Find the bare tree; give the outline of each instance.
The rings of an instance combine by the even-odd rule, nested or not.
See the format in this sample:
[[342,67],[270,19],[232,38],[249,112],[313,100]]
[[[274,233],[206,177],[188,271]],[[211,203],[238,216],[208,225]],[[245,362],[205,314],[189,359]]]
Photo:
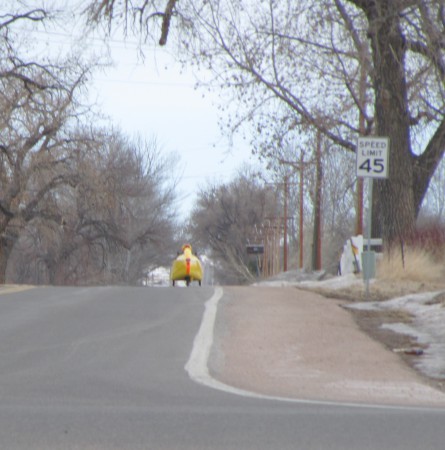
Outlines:
[[[339,146],[354,152],[357,135],[373,133],[391,138],[389,178],[376,184],[379,201],[378,211],[385,241],[389,243],[411,232],[431,178],[443,154],[445,146],[444,91],[445,14],[443,0],[326,0],[314,3],[306,0],[250,2],[238,0],[164,2],[161,16],[165,19],[174,16],[181,19],[181,31],[178,35],[182,48],[188,51],[196,63],[215,71],[214,83],[235,94],[243,107],[234,111],[231,103],[229,129],[237,129],[241,122],[251,119],[264,142],[274,139],[269,120],[281,121],[291,127],[301,123],[315,127]],[[156,18],[159,4],[141,1],[134,3],[133,12],[144,13],[146,18]],[[111,18],[115,0],[101,2],[108,7],[106,17]],[[164,13],[173,3],[172,16]],[[279,112],[278,117],[268,111]]]
[[[101,166],[106,185],[105,189],[112,214],[107,220],[117,232],[112,236],[121,248],[120,254],[124,257],[120,279],[126,282],[135,282],[141,279],[145,269],[149,266],[163,265],[168,261],[174,245],[173,239],[174,235],[175,215],[174,203],[176,199],[175,191],[177,180],[175,174],[177,158],[173,155],[162,156],[156,140],[146,141],[139,138],[132,141],[117,137],[115,141],[111,140],[109,154],[105,160],[105,167]],[[110,258],[109,264],[113,264],[113,258]]]
[[89,71],[79,61],[71,59],[55,64],[23,59],[15,48],[15,43],[8,27],[20,20],[43,20],[46,16],[45,11],[33,10],[22,14],[4,15],[0,31],[0,39],[4,45],[0,47],[0,147],[1,154],[0,167],[1,195],[0,200],[0,282],[4,282],[6,268],[9,256],[24,226],[39,216],[61,217],[58,211],[45,209],[44,204],[54,191],[63,185],[74,186],[78,181],[78,174],[71,171],[71,164],[78,144],[70,133],[70,129],[74,124],[80,113],[78,98],[78,92],[85,82]]
[[125,33],[131,30],[137,29],[144,38],[159,36],[159,45],[166,45],[169,32],[171,20],[177,14],[176,7],[178,0],[146,0],[138,2],[134,2],[130,0],[119,1],[115,0],[104,0],[100,2],[92,1],[86,11],[89,22],[95,24],[105,21],[110,30],[112,25],[123,27]]
[[226,184],[216,185],[210,185],[199,193],[197,203],[192,213],[193,220],[190,226],[190,231],[195,246],[211,249],[213,256],[220,265],[220,273],[218,278],[226,282],[237,283],[251,280],[257,275],[249,264],[249,258],[246,252],[246,246],[255,236],[255,227],[260,227],[265,219],[275,215],[276,204],[273,186],[266,186],[255,173],[246,171],[240,173],[234,180]]
[[[385,240],[390,243],[411,231],[431,177],[445,150],[444,93],[443,73],[444,41],[443,3],[439,1],[371,1],[277,2],[273,1],[251,4],[235,1],[215,1],[190,3],[190,20],[194,23],[195,39],[184,38],[183,43],[195,56],[197,62],[213,69],[218,83],[235,90],[245,106],[244,113],[229,124],[232,129],[245,119],[254,119],[258,132],[272,138],[269,115],[263,115],[265,102],[268,108],[277,111],[277,102],[285,106],[277,120],[287,121],[289,127],[302,122],[317,128],[336,144],[354,152],[357,134],[374,130],[376,134],[391,137],[390,179],[378,183],[381,222]],[[363,82],[363,66],[366,70],[367,85],[373,89],[363,91],[375,104],[374,112],[368,108],[369,102],[360,97],[360,86]],[[424,131],[421,137],[418,132],[421,127]],[[360,128],[359,114],[363,124]]]
[[135,283],[141,280],[147,267],[165,264],[173,249],[175,185],[173,156],[167,157],[161,155],[155,140],[146,142],[139,139],[131,140],[116,132],[95,130],[92,134],[83,129],[78,136],[79,147],[76,159],[72,163],[72,171],[78,174],[78,181],[75,186],[62,185],[45,198],[44,206],[46,211],[57,211],[57,214],[39,215],[25,227],[16,246],[12,276],[19,277],[29,276],[26,281],[60,284]]
[[131,140],[112,130],[100,130],[86,123],[93,122],[89,107],[81,104],[82,90],[94,65],[86,66],[76,57],[58,58],[55,62],[45,57],[39,59],[21,39],[22,22],[40,23],[53,17],[47,9],[26,9],[26,3],[9,2],[9,11],[0,13],[0,183],[0,282],[4,282],[8,265],[10,279],[23,281],[79,284],[89,282],[134,282],[141,279],[147,266],[165,263],[173,247],[175,187],[175,156],[162,157],[155,141]]
[[431,219],[438,223],[443,223],[445,219],[445,193],[444,189],[445,181],[445,161],[442,160],[432,180],[424,203],[420,214]]

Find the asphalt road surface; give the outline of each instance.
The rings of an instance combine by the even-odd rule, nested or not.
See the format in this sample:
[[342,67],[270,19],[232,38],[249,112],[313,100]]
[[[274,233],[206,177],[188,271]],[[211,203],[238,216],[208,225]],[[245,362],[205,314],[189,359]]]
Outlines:
[[214,294],[211,287],[163,288],[100,287],[96,288],[39,288],[0,295],[0,449],[59,449],[151,449],[155,450],[194,449],[254,450],[265,449],[342,449],[443,449],[445,440],[445,412],[440,410],[408,408],[361,407],[326,404],[311,404],[249,398],[211,389],[191,380],[184,368],[192,350],[194,338],[200,326],[205,302]]

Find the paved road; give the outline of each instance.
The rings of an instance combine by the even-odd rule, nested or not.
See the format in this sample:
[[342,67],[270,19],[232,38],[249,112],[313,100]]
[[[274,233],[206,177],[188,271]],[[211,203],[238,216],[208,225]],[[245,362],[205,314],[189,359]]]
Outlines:
[[445,412],[432,410],[374,408],[292,403],[241,397],[207,388],[190,380],[184,368],[190,354],[194,337],[200,325],[205,302],[214,293],[210,287],[182,289],[102,287],[98,288],[41,288],[0,295],[0,449],[15,449],[151,449],[155,450],[194,449],[254,450],[263,449],[442,449],[445,441]]

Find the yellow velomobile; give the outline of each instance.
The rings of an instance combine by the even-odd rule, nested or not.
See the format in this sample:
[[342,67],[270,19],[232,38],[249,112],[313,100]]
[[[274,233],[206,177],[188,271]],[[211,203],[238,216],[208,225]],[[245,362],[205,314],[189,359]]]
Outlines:
[[192,248],[190,244],[185,244],[182,248],[182,253],[178,254],[177,258],[173,261],[171,269],[170,277],[172,281],[172,285],[175,286],[175,281],[185,281],[188,287],[192,281],[198,281],[200,287],[201,285],[203,273],[201,263],[197,256],[192,253]]

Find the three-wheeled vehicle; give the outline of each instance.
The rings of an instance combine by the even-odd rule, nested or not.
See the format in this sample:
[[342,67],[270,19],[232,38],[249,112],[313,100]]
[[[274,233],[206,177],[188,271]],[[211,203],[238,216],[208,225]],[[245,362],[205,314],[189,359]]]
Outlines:
[[197,256],[193,254],[191,244],[186,244],[182,246],[182,253],[179,253],[175,260],[173,261],[170,274],[170,277],[172,281],[172,285],[175,286],[176,281],[186,281],[186,286],[190,286],[191,282],[196,281],[201,285],[203,274],[202,266],[200,261]]

